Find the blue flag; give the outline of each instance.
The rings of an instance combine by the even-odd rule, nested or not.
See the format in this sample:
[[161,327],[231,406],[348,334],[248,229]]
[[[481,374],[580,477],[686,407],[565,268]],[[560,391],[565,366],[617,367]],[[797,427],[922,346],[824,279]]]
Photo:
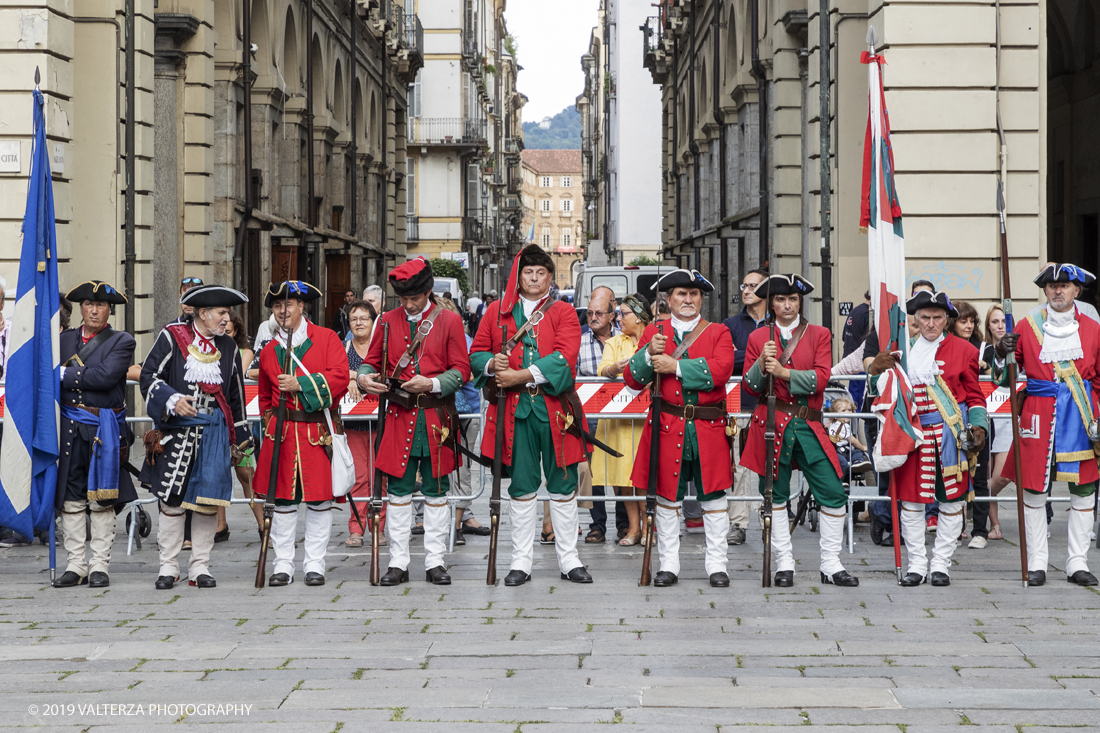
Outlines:
[[52,528],[59,453],[59,297],[54,206],[44,119],[45,99],[37,88],[33,93],[33,142],[29,186],[22,232],[22,245],[15,307],[12,322],[11,352],[6,367],[6,396],[2,448],[0,452],[0,526],[11,528],[32,539],[34,530]]

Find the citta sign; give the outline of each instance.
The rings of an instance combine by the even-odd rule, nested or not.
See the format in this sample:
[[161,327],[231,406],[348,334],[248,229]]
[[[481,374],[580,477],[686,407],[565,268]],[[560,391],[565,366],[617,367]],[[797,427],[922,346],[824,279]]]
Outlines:
[[0,173],[21,173],[21,143],[17,140],[8,140],[6,141],[0,141]]

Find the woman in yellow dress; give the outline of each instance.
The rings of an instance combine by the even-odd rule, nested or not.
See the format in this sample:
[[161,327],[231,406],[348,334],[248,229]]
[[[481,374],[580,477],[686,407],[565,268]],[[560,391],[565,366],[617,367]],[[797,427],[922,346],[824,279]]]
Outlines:
[[[624,496],[643,495],[644,492],[633,488],[630,480],[635,454],[644,423],[644,418],[630,420],[622,419],[600,419],[597,426],[597,437],[623,455],[620,459],[596,450],[592,457],[592,475],[594,484],[614,487],[616,495]],[[621,333],[606,342],[597,373],[601,377],[620,378],[629,359],[634,355],[645,328],[652,320],[649,301],[642,294],[625,296],[619,307]],[[641,526],[642,506],[636,501],[625,502],[630,525],[626,536],[618,542],[622,546],[638,545],[642,535]]]

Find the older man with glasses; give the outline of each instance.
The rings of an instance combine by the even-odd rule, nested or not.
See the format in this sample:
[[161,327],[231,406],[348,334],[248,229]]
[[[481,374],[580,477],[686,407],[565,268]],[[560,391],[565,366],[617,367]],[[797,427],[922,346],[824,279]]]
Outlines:
[[[587,314],[588,328],[582,328],[580,351],[578,361],[577,375],[581,377],[598,377],[598,365],[602,359],[606,342],[621,333],[617,323],[617,304],[612,288],[601,286],[594,289],[589,300]],[[584,541],[590,544],[605,542],[607,527],[607,514],[605,502],[592,502],[590,511],[591,519],[590,529]],[[605,496],[605,485],[594,485],[594,477],[586,462],[579,465],[579,477],[580,495]],[[616,528],[625,532],[629,525],[627,513],[621,503],[616,502]],[[589,420],[589,431],[594,434],[597,420]],[[604,480],[596,476],[595,480]]]

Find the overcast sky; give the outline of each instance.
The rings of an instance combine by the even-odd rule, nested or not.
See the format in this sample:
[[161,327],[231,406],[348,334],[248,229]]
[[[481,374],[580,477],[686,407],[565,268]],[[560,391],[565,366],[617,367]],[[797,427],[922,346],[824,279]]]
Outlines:
[[584,79],[579,60],[587,50],[591,31],[597,22],[598,0],[512,0],[508,3],[505,17],[508,30],[515,37],[518,47],[518,60],[523,69],[518,78],[519,91],[527,95],[530,101],[523,109],[523,121],[537,121],[556,114],[566,107],[574,105],[576,98],[583,90]]

